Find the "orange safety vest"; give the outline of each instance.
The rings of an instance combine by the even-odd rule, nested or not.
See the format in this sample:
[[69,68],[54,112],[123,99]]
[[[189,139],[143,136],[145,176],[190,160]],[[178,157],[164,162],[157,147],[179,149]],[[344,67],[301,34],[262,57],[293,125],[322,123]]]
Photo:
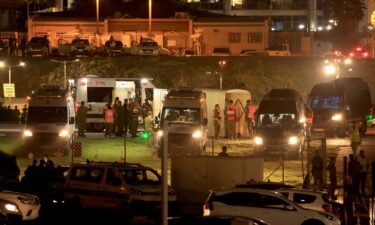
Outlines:
[[252,104],[248,105],[247,106],[247,116],[249,119],[253,119],[254,117],[254,116],[256,109],[256,105]]
[[226,116],[228,121],[235,121],[236,117],[236,111],[234,107],[235,106],[228,106],[226,112]]
[[104,111],[104,115],[105,123],[113,123],[114,121],[114,111],[111,109],[107,109]]

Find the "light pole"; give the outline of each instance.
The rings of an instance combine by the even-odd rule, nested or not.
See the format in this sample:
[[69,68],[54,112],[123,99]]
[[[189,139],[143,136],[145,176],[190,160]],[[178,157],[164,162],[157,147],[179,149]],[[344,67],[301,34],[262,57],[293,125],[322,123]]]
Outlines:
[[223,60],[219,60],[219,65],[221,69],[221,70],[219,74],[220,78],[220,90],[222,90],[222,86],[223,76],[222,78],[223,74],[223,69],[225,66],[227,62],[225,61],[227,60],[221,59]]
[[64,81],[63,85],[64,89],[66,89],[67,73],[66,69],[67,67],[67,63],[75,62],[79,62],[79,59],[69,60],[71,61],[66,60],[62,60],[62,61],[51,59],[52,62],[63,63],[64,69],[64,79],[63,83]]
[[[5,62],[1,61],[0,62],[0,68],[8,67],[8,84],[10,85],[12,81],[12,68],[19,67],[24,67],[26,64],[25,63],[21,61],[20,63],[16,65],[6,64]],[[11,105],[11,97],[9,97],[9,102]]]
[[99,0],[96,0],[96,34],[99,35]]
[[149,16],[148,27],[148,36],[151,37],[152,29],[152,0],[148,0],[148,5],[149,11],[148,9],[149,13],[148,11]]

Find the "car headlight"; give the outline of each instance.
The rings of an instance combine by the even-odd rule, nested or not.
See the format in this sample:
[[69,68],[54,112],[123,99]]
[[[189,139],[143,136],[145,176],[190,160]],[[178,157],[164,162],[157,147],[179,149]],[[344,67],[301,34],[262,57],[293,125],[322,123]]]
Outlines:
[[337,114],[333,115],[331,119],[334,121],[338,121],[342,120],[342,115],[340,114]]
[[298,138],[295,136],[293,136],[289,138],[288,143],[291,145],[296,145],[298,142]]
[[163,131],[161,130],[160,129],[157,133],[157,137],[159,138],[163,136]]
[[6,203],[8,204],[5,204],[5,209],[10,212],[18,212],[18,209],[16,205],[10,203]]
[[352,60],[350,58],[346,58],[348,59],[345,59],[344,64],[348,65],[352,63]]
[[318,213],[323,216],[329,220],[331,221],[335,221],[336,219],[336,217],[332,215],[326,213],[320,212]]
[[33,135],[33,134],[30,130],[26,130],[23,132],[23,136],[26,137],[32,137]]
[[202,136],[202,132],[200,131],[195,131],[192,135],[193,138],[201,138]]
[[69,136],[69,132],[67,130],[63,130],[59,133],[59,137],[68,137]]
[[255,144],[258,145],[262,145],[263,143],[263,139],[260,137],[255,137],[254,140]]

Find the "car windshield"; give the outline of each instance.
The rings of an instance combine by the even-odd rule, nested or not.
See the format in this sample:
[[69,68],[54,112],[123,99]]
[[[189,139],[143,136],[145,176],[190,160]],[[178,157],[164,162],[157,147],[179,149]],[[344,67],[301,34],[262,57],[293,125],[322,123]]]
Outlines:
[[65,107],[30,107],[29,106],[27,119],[28,123],[67,123],[67,108]]
[[160,184],[160,179],[161,181],[160,175],[158,174],[154,171],[150,169],[142,168],[135,168],[133,169],[125,169],[119,170],[119,172],[122,178],[125,182],[126,183],[130,185],[141,185]]
[[196,108],[164,108],[163,111],[163,119],[169,122],[180,123],[184,123],[195,124],[200,123],[200,110]]
[[88,45],[89,43],[89,41],[84,39],[80,39],[76,40],[73,40],[72,44],[81,45]]
[[269,113],[267,114],[260,114],[258,118],[257,126],[260,127],[293,127],[297,126],[296,117],[296,115],[292,113],[288,113],[276,114]]
[[157,43],[155,42],[142,42],[141,44],[142,46],[153,47],[157,47]]
[[317,97],[312,97],[310,100],[310,107],[314,109],[340,109],[342,106],[342,97],[338,96],[329,96],[325,97],[315,96]]
[[229,53],[229,49],[227,48],[214,48],[213,52],[216,53]]

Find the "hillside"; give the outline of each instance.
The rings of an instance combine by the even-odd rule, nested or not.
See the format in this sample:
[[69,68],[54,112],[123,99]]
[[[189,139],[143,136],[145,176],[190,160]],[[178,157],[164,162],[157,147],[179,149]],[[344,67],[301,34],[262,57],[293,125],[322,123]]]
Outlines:
[[[182,87],[219,88],[219,79],[218,72],[223,72],[223,89],[232,89],[236,88],[249,90],[257,103],[270,88],[294,88],[306,98],[313,84],[329,80],[323,72],[323,66],[320,58],[275,57],[231,57],[227,59],[227,65],[221,70],[218,64],[220,57],[192,57],[188,58],[178,57],[147,57],[125,56],[124,57],[108,58],[97,57],[93,58],[81,58],[79,63],[67,63],[67,70],[68,78],[85,76],[87,74],[93,74],[103,77],[145,77],[152,78],[156,86],[162,88]],[[17,98],[29,95],[32,90],[43,84],[61,84],[63,79],[63,65],[43,58],[25,58],[27,67],[23,68],[12,68],[12,79],[16,85]],[[341,72],[341,76],[359,76],[368,82],[372,91],[375,87],[375,61],[360,60],[353,63],[352,72],[348,73]],[[0,83],[8,82],[8,71],[0,68]],[[12,64],[16,64],[19,59],[11,58]],[[371,95],[375,99],[375,90]],[[2,85],[0,91],[2,92]]]

